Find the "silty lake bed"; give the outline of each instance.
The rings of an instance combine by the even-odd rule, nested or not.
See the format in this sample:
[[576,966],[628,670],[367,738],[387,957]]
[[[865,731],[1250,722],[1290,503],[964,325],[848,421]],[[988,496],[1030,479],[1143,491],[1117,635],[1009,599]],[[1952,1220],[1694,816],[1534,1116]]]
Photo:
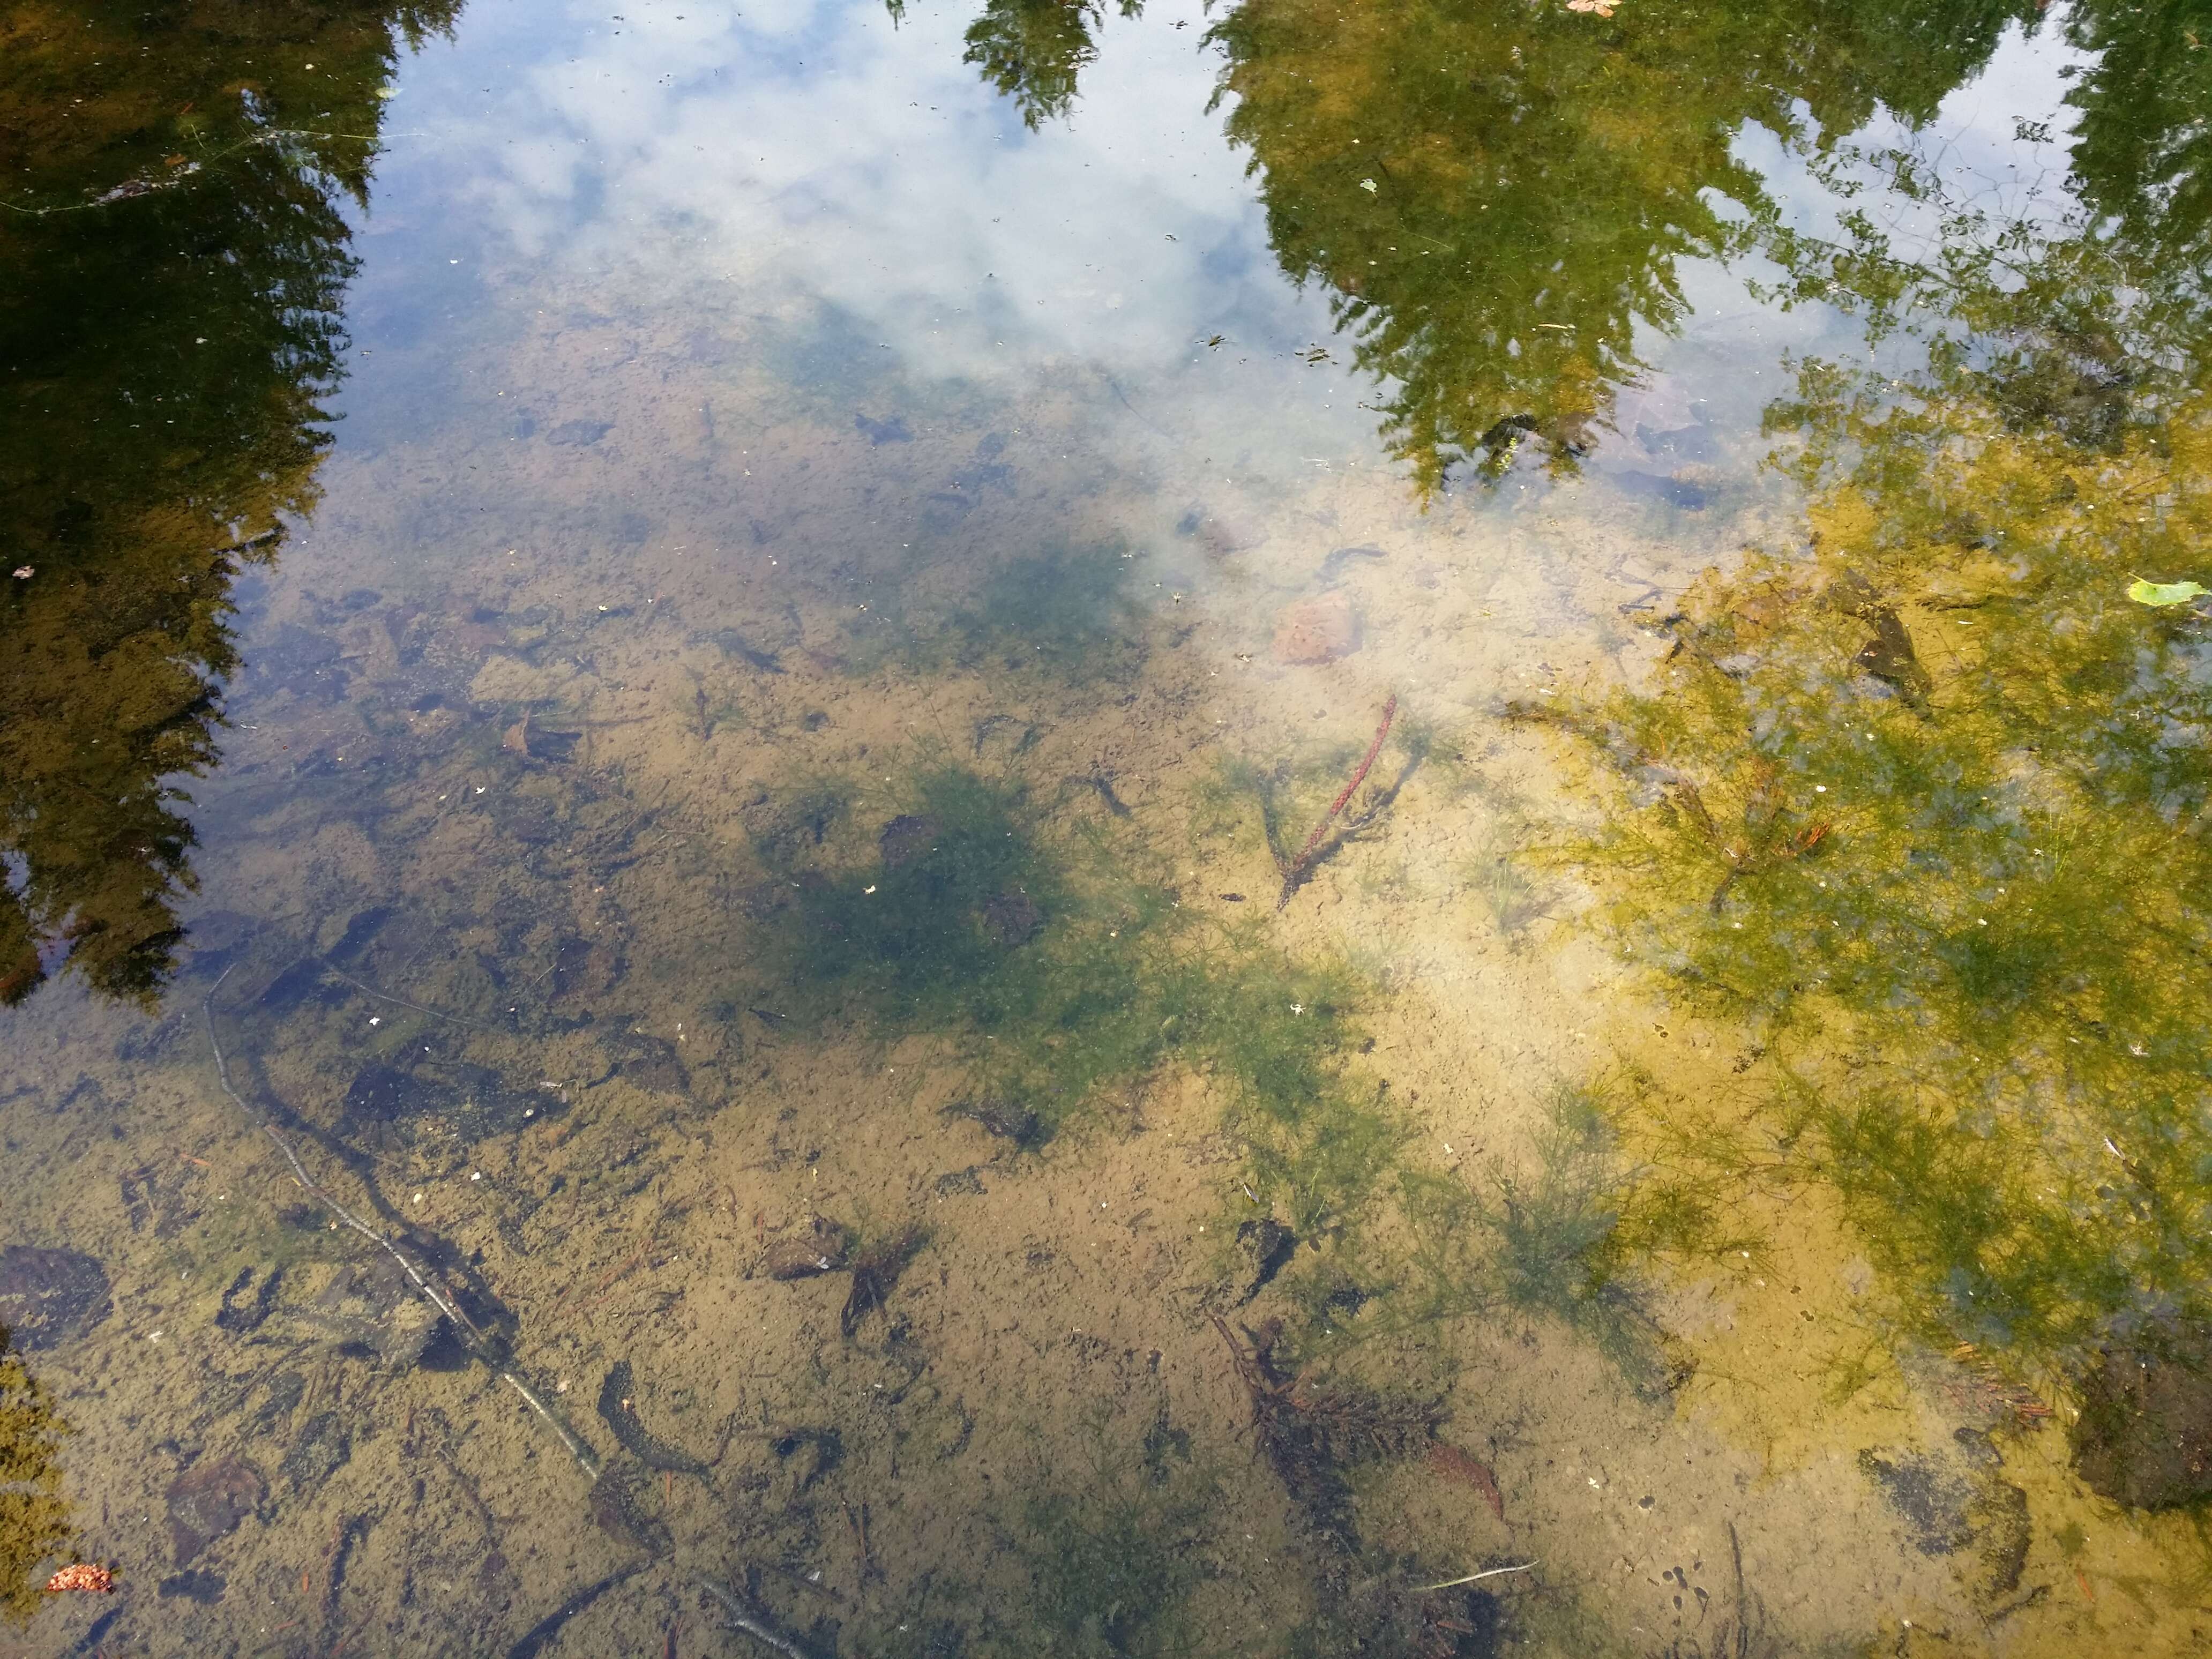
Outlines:
[[[0,1653],[1691,1656],[2212,1652],[2212,1048],[2206,1036],[2212,413],[2204,383],[2212,16],[2203,6],[1164,5],[280,8],[235,1],[181,13],[17,7],[0,30]],[[72,1560],[112,1572],[106,1594],[41,1588]]]

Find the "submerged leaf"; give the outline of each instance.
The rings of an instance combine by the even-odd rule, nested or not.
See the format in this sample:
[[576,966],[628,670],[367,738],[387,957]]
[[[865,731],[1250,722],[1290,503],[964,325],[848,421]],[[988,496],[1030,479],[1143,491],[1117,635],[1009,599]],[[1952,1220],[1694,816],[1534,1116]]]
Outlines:
[[2127,596],[2132,600],[2147,605],[2162,607],[2185,603],[2212,592],[2191,580],[2166,583],[2155,583],[2138,577],[2127,587]]

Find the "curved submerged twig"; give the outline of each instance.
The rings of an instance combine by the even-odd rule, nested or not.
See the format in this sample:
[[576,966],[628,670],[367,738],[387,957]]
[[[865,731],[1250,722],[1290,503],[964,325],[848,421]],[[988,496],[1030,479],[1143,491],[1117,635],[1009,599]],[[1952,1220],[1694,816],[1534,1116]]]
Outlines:
[[397,1263],[410,1283],[448,1322],[471,1354],[510,1387],[550,1426],[590,1480],[598,1481],[603,1466],[597,1455],[520,1376],[491,1343],[489,1334],[467,1315],[451,1294],[423,1273],[414,1260],[384,1235],[368,1224],[309,1175],[293,1146],[264,1115],[255,1110],[234,1085],[212,1014],[212,999],[233,969],[227,967],[203,1000],[203,1012],[223,1091],[283,1154],[297,1185],[348,1228],[370,1242]]
[[1392,693],[1384,704],[1382,719],[1369,747],[1351,777],[1310,835],[1296,857],[1279,865],[1284,882],[1276,908],[1280,912],[1309,876],[1328,830],[1368,775],[1386,740],[1395,716],[1398,698]]

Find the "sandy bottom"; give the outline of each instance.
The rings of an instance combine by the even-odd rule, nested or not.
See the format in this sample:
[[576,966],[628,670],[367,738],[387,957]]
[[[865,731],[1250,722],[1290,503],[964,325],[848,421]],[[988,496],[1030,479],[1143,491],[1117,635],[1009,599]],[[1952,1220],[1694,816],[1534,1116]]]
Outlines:
[[[498,352],[498,381],[541,417],[332,459],[326,509],[257,593],[223,774],[202,787],[202,893],[188,970],[150,1018],[52,993],[14,1026],[0,1080],[9,1172],[1,1240],[96,1257],[112,1310],[30,1358],[78,1430],[67,1457],[87,1556],[118,1565],[114,1598],[57,1597],[0,1652],[678,1654],[759,1649],[701,1584],[714,1580],[814,1651],[858,1654],[1485,1652],[1654,1655],[2183,1652],[2206,1640],[2204,1550],[2187,1529],[2092,1499],[2068,1472],[2064,1436],[1975,1366],[1898,1338],[1849,1231],[1814,1197],[1729,1194],[1742,1249],[1620,1267],[1593,1324],[1524,1302],[1436,1297],[1407,1182],[1453,1184],[1500,1214],[1538,1185],[1554,1100],[1635,1069],[1684,1112],[1729,1112],[1742,1036],[1679,1014],[1580,921],[1586,897],[1533,854],[1577,814],[1551,734],[1500,723],[1498,705],[1639,674],[1662,646],[1649,624],[1698,568],[1796,526],[1754,475],[1696,514],[1538,477],[1420,513],[1388,473],[1325,471],[1257,449],[1207,458],[1077,379],[1002,406],[918,407],[890,437],[842,409],[790,408],[735,355],[553,325]],[[1291,1188],[1259,1188],[1234,1075],[1172,1056],[1050,1108],[1050,1137],[1008,1136],[975,1117],[994,1064],[974,1030],[838,1012],[790,975],[809,911],[791,871],[866,872],[927,774],[951,768],[1018,795],[1035,845],[1084,869],[1149,872],[1200,947],[1285,976],[1334,963],[1364,1039],[1341,1057],[1343,1088],[1383,1103],[1401,1137],[1356,1228],[1308,1234],[1257,1290],[1254,1222],[1291,1220]],[[1281,880],[1248,778],[1288,777],[1297,842],[1396,696],[1400,714],[1376,775],[1397,793],[1275,913]],[[467,1343],[424,1321],[394,1261],[297,1185],[268,1124],[331,1195],[447,1286],[603,1469],[598,1479]],[[1347,1398],[1434,1407],[1420,1430],[1328,1443],[1338,1510],[1282,1470],[1282,1433]],[[1328,662],[1282,661],[1285,614],[1323,595],[1357,618],[1357,647]],[[842,1267],[787,1279],[822,1218],[845,1234]],[[1320,1326],[1293,1290],[1340,1270],[1352,1291]],[[1267,1321],[1301,1334],[1269,1371]]]

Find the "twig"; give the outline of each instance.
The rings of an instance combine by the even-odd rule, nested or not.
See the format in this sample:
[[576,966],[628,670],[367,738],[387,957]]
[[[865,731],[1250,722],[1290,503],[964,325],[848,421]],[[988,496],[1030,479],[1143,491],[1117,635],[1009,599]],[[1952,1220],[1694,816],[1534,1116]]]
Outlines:
[[498,1032],[501,1028],[440,1011],[381,990],[375,987],[344,973],[325,963],[322,966],[333,976],[369,996],[447,1022],[481,1030]]
[[1279,866],[1285,880],[1277,908],[1284,908],[1304,879],[1328,830],[1366,778],[1384,743],[1395,718],[1398,701],[1394,694],[1388,698],[1375,736],[1355,771],[1313,831],[1296,858]]
[[796,1635],[784,1629],[767,1610],[744,1595],[711,1579],[702,1577],[696,1581],[723,1606],[735,1628],[793,1659],[817,1659],[814,1650]]
[[1463,1585],[1495,1577],[1533,1570],[1539,1563],[1531,1562],[1483,1571],[1437,1583],[1418,1587],[1419,1591],[1423,1593]]
[[471,1353],[514,1390],[549,1425],[589,1479],[596,1482],[600,1472],[599,1460],[489,1346],[484,1331],[466,1316],[452,1297],[423,1275],[415,1262],[385,1236],[370,1227],[310,1176],[291,1144],[244,1099],[234,1085],[212,1014],[212,1000],[232,969],[226,969],[204,1000],[203,1011],[222,1089],[246,1115],[271,1139],[286,1158],[296,1183],[349,1229],[371,1243],[395,1261],[417,1291],[451,1323]]

